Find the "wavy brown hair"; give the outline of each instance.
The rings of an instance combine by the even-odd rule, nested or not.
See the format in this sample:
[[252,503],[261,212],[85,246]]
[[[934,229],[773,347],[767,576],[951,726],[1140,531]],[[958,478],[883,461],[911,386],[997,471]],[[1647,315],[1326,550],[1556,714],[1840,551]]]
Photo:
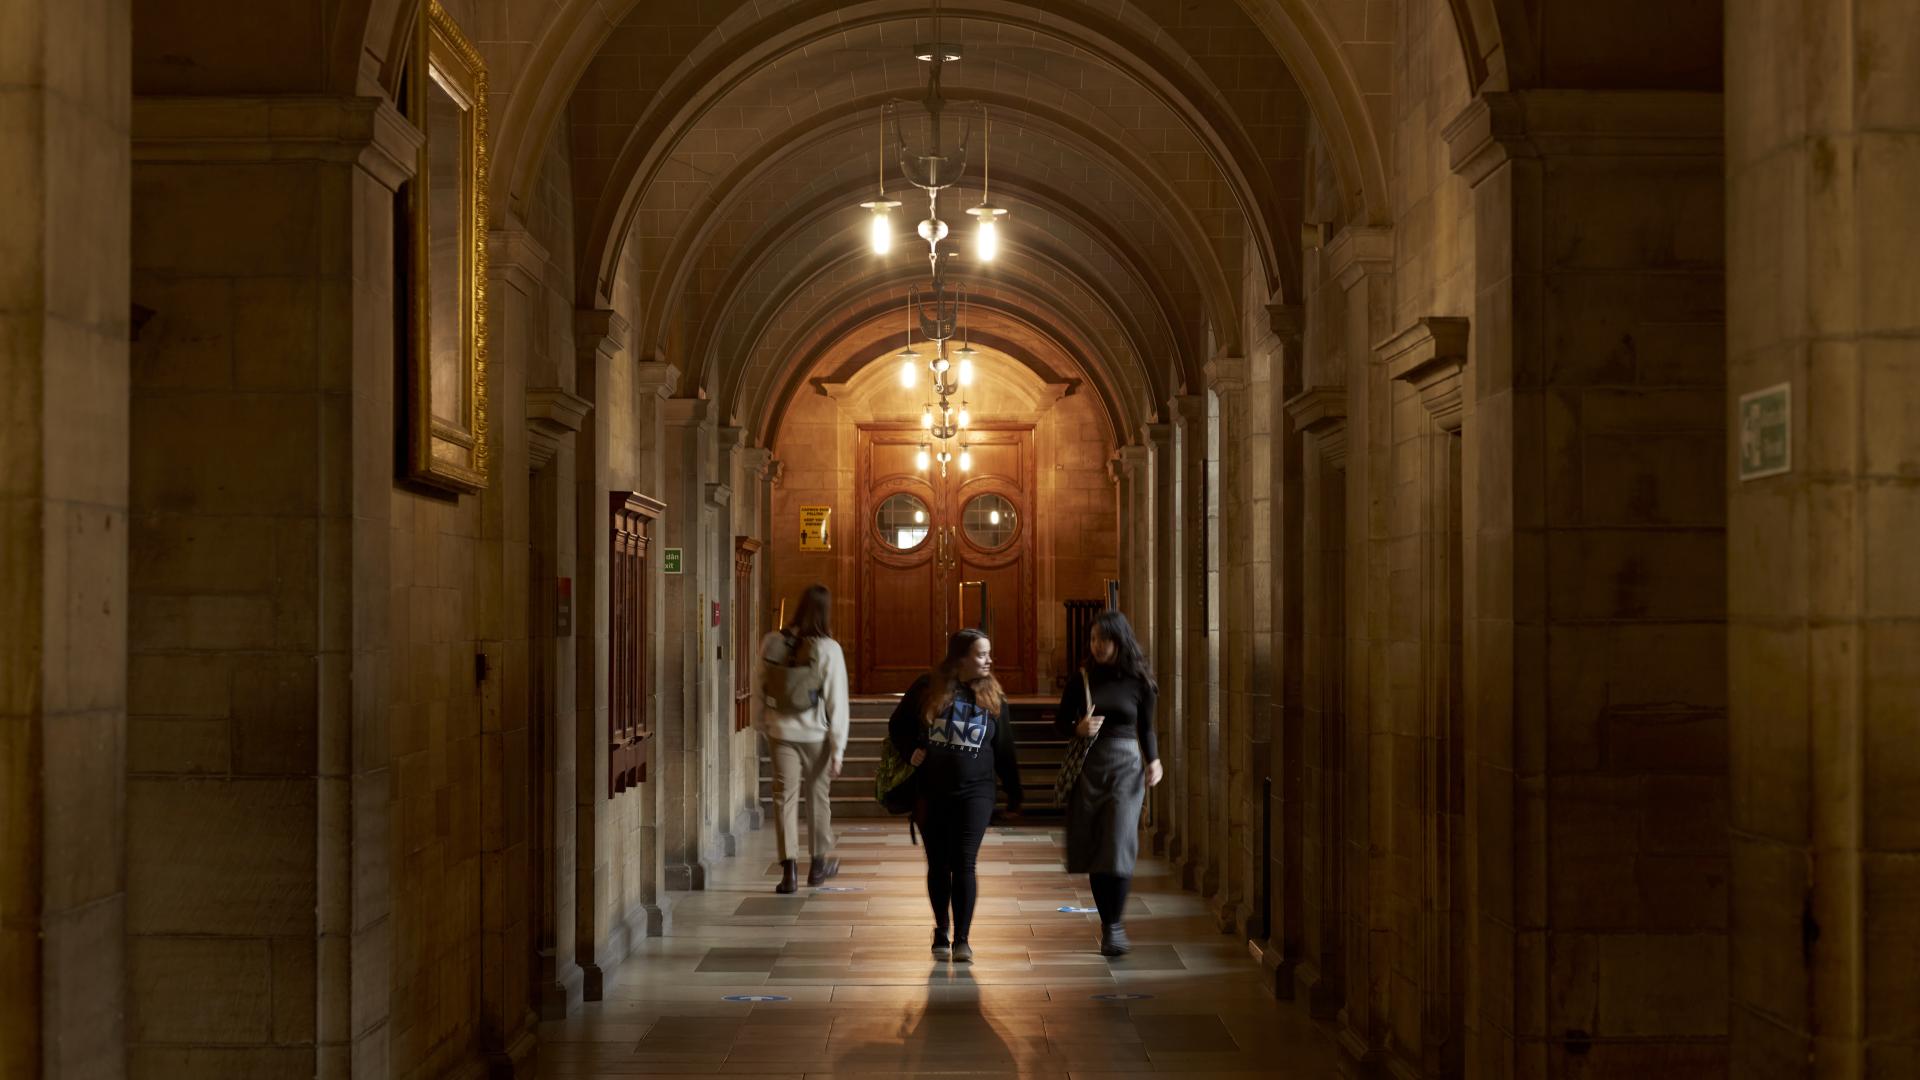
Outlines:
[[[922,704],[923,723],[929,726],[951,704],[962,684],[956,674],[958,667],[970,654],[978,641],[987,639],[987,635],[977,629],[962,629],[950,637],[945,658],[930,674],[928,689]],[[1005,701],[1005,691],[994,676],[990,675],[967,684],[974,693],[975,703],[993,715],[998,716]]]
[[829,589],[824,584],[814,584],[805,589],[786,629],[801,640],[821,637],[832,638],[831,623],[832,599]]

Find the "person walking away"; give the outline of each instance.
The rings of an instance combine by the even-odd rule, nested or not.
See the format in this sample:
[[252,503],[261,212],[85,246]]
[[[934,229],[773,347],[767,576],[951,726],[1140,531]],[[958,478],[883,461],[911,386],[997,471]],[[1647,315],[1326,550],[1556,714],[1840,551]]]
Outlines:
[[1145,789],[1160,782],[1164,771],[1158,758],[1154,724],[1157,687],[1128,619],[1116,609],[1099,614],[1090,631],[1089,660],[1079,677],[1070,678],[1054,720],[1058,734],[1092,739],[1081,773],[1067,801],[1067,872],[1087,875],[1101,922],[1101,953],[1108,956],[1123,955],[1131,949],[1122,918],[1138,854],[1138,829]]
[[831,814],[831,785],[842,769],[849,728],[848,681],[843,650],[830,634],[832,597],[825,585],[815,584],[805,589],[790,624],[765,636],[760,647],[760,711],[756,727],[768,741],[772,770],[772,797],[782,877],[775,891],[787,895],[797,890],[798,804],[803,790],[808,801],[810,865],[807,884],[818,885],[838,874]]
[[1006,694],[992,674],[991,640],[978,630],[967,629],[951,636],[945,658],[933,672],[916,680],[889,718],[889,735],[898,753],[915,765],[919,792],[914,818],[920,825],[927,864],[927,890],[935,921],[932,951],[935,959],[969,963],[972,957],[969,934],[978,895],[976,860],[994,805],[996,775],[1007,796],[1009,813],[1018,813],[1023,797]]

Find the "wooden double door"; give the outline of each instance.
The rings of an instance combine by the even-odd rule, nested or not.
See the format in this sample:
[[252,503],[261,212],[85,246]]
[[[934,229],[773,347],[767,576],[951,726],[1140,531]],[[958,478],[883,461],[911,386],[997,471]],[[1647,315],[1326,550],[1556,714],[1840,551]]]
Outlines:
[[996,676],[1010,693],[1032,693],[1037,681],[1035,588],[1034,437],[1031,425],[980,425],[966,433],[972,468],[964,472],[951,462],[944,477],[937,462],[923,473],[915,462],[923,437],[916,426],[861,425],[854,483],[859,493],[858,651],[856,681],[858,693],[901,692],[943,657],[948,637],[963,626],[983,628],[992,639]]

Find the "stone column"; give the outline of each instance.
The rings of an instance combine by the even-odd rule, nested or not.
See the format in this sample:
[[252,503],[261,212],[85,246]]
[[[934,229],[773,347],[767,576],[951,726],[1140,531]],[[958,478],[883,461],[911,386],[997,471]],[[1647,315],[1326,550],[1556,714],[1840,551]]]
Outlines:
[[0,190],[0,367],[0,625],[0,904],[0,1075],[65,1080],[120,1077],[126,1073],[126,866],[128,463],[129,28],[127,4],[84,6],[53,0],[9,0],[7,44],[0,52]]
[[[1725,532],[1723,112],[1718,94],[1542,91],[1483,94],[1446,128],[1453,169],[1471,185],[1476,273],[1462,453],[1464,696],[1475,711],[1467,725],[1468,950],[1477,969],[1467,984],[1467,1074],[1545,1075],[1574,1032],[1586,1053],[1623,1071],[1652,1071],[1683,1059],[1703,1073],[1726,1070],[1728,873],[1727,802]],[[1698,829],[1631,829],[1638,821],[1705,823]]]
[[573,865],[560,867],[560,876],[572,875],[573,931],[572,950],[582,974],[584,1001],[601,1000],[605,972],[625,956],[624,936],[614,942],[614,920],[605,909],[606,883],[611,874],[610,809],[607,805],[609,694],[607,682],[610,642],[609,567],[610,413],[618,407],[611,399],[610,370],[624,352],[628,326],[624,318],[608,308],[575,311],[575,391],[580,402],[580,429],[575,438],[576,601],[575,700],[571,741],[574,751],[573,788],[557,792],[557,798],[571,800],[574,826]]
[[1177,529],[1176,472],[1172,424],[1161,422],[1143,425],[1141,439],[1148,450],[1151,490],[1152,623],[1143,644],[1150,649],[1159,690],[1156,721],[1158,742],[1164,773],[1163,783],[1148,792],[1153,803],[1151,845],[1154,852],[1177,860],[1180,813],[1185,791],[1180,769],[1182,751],[1177,666],[1176,628],[1179,566]]
[[[1253,749],[1256,771],[1271,781],[1271,796],[1263,803],[1256,801],[1252,820],[1266,828],[1265,865],[1255,862],[1256,885],[1263,889],[1257,927],[1262,938],[1262,961],[1277,996],[1290,997],[1294,989],[1292,967],[1300,955],[1304,933],[1305,831],[1308,818],[1305,803],[1306,747],[1320,744],[1306,739],[1302,694],[1303,620],[1302,584],[1304,503],[1301,436],[1285,405],[1299,390],[1302,368],[1301,345],[1303,318],[1301,305],[1271,304],[1267,310],[1275,351],[1270,361],[1265,397],[1270,442],[1265,449],[1266,475],[1257,478],[1253,489],[1270,493],[1255,534],[1264,536],[1263,625],[1256,627],[1254,655],[1259,662],[1255,680],[1264,694],[1257,695],[1256,728]],[[1252,842],[1258,857],[1262,840],[1257,827]]]
[[[703,863],[734,853],[736,843],[732,831],[734,812],[733,758],[738,740],[733,726],[730,648],[733,577],[733,488],[728,480],[706,483],[700,543],[708,611],[700,617],[705,636],[700,658],[702,677],[701,715],[705,731],[703,760]],[[718,476],[730,478],[732,455],[729,433],[737,440],[739,428],[723,427],[716,429],[715,465]],[[718,624],[711,615],[719,612]]]
[[703,526],[709,514],[707,488],[713,468],[715,405],[706,399],[676,398],[663,402],[667,474],[664,548],[681,548],[683,572],[664,576],[665,620],[656,641],[664,667],[660,721],[654,755],[664,800],[661,822],[661,849],[667,890],[686,891],[705,888],[706,834],[703,753],[715,749],[710,731],[708,641],[708,607],[715,592],[703,553]]
[[[489,676],[482,682],[479,724],[479,846],[481,909],[480,1015],[482,1052],[495,1071],[512,1074],[526,1064],[534,1045],[534,1020],[526,962],[532,947],[531,905],[537,898],[527,886],[532,850],[527,823],[534,805],[529,716],[532,631],[529,603],[530,527],[530,472],[513,464],[530,460],[529,430],[525,423],[500,422],[489,425],[496,467],[488,488],[480,494],[481,537],[476,549],[472,607],[475,617],[476,652],[488,658]],[[489,330],[488,381],[490,405],[503,419],[525,417],[537,305],[544,303],[542,280],[548,253],[513,219],[489,234]]]
[[[777,464],[770,449],[762,447],[745,447],[737,452],[739,485],[742,497],[738,508],[744,513],[740,525],[742,533],[762,541],[764,545],[755,563],[751,594],[738,606],[742,614],[754,619],[754,633],[748,636],[753,642],[770,630],[775,615],[768,602],[773,548],[770,541],[772,522],[772,490]],[[750,728],[744,733],[742,801],[745,827],[757,831],[765,824],[759,793],[760,736]],[[755,663],[755,657],[735,657],[735,663]]]
[[[1390,463],[1383,452],[1387,382],[1384,369],[1373,360],[1373,345],[1391,332],[1393,236],[1386,228],[1348,227],[1332,238],[1321,257],[1328,277],[1339,288],[1342,325],[1328,330],[1344,360],[1345,467],[1344,576],[1344,713],[1340,729],[1331,735],[1344,757],[1345,795],[1335,857],[1344,882],[1344,1000],[1338,1011],[1338,1037],[1345,1051],[1363,1063],[1378,1060],[1385,1042],[1385,1020],[1374,972],[1384,969],[1387,926],[1384,886],[1391,869],[1386,857],[1391,832],[1385,804],[1391,792],[1385,757],[1374,754],[1376,711],[1385,711],[1384,661],[1385,563],[1374,553],[1384,534]],[[1323,366],[1322,377],[1331,381],[1333,373]]]
[[1174,634],[1177,648],[1172,696],[1178,704],[1177,724],[1182,746],[1177,795],[1183,800],[1178,863],[1183,886],[1209,896],[1217,885],[1217,875],[1208,876],[1209,859],[1215,855],[1209,823],[1214,820],[1211,798],[1209,722],[1211,691],[1207,658],[1209,639],[1201,622],[1206,616],[1202,593],[1206,587],[1203,546],[1208,532],[1204,502],[1208,424],[1205,398],[1196,394],[1171,399],[1174,433],[1177,514],[1173,560],[1177,566],[1178,591]]
[[1913,961],[1920,916],[1920,588],[1914,536],[1920,512],[1920,297],[1915,289],[1915,252],[1920,233],[1920,84],[1912,61],[1913,12],[1899,5],[1761,4],[1727,7],[1728,401],[1734,430],[1727,442],[1732,780],[1731,1075],[1836,1078],[1909,1075],[1920,1069],[1920,966]]
[[[582,973],[573,949],[576,848],[575,797],[581,775],[578,768],[576,642],[584,637],[592,654],[592,597],[579,593],[577,520],[574,511],[578,435],[593,405],[571,391],[574,372],[570,356],[564,364],[549,360],[530,374],[526,400],[526,423],[532,481],[529,501],[530,575],[536,600],[531,613],[529,772],[533,779],[534,799],[530,812],[530,855],[528,871],[535,894],[530,909],[534,947],[534,1005],[541,1020],[560,1020],[581,995]],[[560,604],[568,606],[567,626],[561,630]]]
[[[637,454],[632,481],[636,488],[666,498],[673,449],[667,437],[666,417],[681,377],[678,368],[659,360],[634,363],[629,370],[635,397],[635,437]],[[670,927],[672,899],[667,890],[662,830],[672,792],[660,779],[657,769],[651,771],[635,829],[635,858],[638,862],[640,915],[646,936],[664,936]],[[648,708],[657,725],[667,706],[666,676],[668,669],[665,640],[668,629],[666,589],[661,557],[649,552],[648,633],[652,644],[647,659]],[[655,547],[665,548],[664,538]]]
[[1117,500],[1121,607],[1138,629],[1149,625],[1144,621],[1151,611],[1149,592],[1151,504],[1147,467],[1148,447],[1131,445],[1119,448],[1110,464],[1110,472],[1117,485]]
[[1211,843],[1215,851],[1209,865],[1218,875],[1217,891],[1209,891],[1222,932],[1235,932],[1240,924],[1251,871],[1251,794],[1249,788],[1251,761],[1250,679],[1252,606],[1251,602],[1249,505],[1246,495],[1248,463],[1248,361],[1242,356],[1219,356],[1205,366],[1206,383],[1216,411],[1213,424],[1214,479],[1210,563],[1215,610],[1211,612],[1215,697],[1212,703],[1213,728],[1209,740],[1212,786],[1216,806]]
[[[387,1072],[389,994],[419,975],[419,954],[402,955],[425,898],[402,898],[393,885],[394,842],[426,844],[420,818],[396,819],[401,759],[389,729],[393,474],[393,193],[410,172],[420,134],[382,99],[316,96],[283,98],[146,98],[134,106],[133,287],[155,350],[133,385],[129,610],[129,714],[137,717],[127,768],[130,1042],[218,1062],[213,1071],[296,1068],[324,1077]],[[199,991],[209,985],[258,988],[257,1010],[208,1011]],[[425,776],[425,710],[400,744],[420,754],[404,766]],[[478,703],[472,682],[448,692]],[[472,498],[453,513],[475,514]]]

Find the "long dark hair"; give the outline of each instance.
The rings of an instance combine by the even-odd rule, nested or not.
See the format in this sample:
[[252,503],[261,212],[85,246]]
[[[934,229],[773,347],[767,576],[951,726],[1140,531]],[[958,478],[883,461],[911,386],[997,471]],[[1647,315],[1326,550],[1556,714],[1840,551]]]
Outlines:
[[[1114,657],[1106,666],[1123,675],[1138,678],[1157,691],[1157,685],[1146,657],[1127,618],[1118,609],[1107,609],[1096,616],[1091,630],[1114,645],[1115,651]],[[1090,668],[1098,664],[1089,648],[1085,664]]]
[[[930,674],[928,687],[922,704],[923,722],[929,726],[951,704],[962,684],[957,677],[958,665],[970,655],[978,641],[987,639],[987,635],[978,629],[961,629],[950,637],[945,657]],[[968,684],[974,693],[975,703],[990,714],[998,715],[1005,700],[1005,692],[995,677],[989,674]]]
[[832,600],[830,591],[825,585],[816,583],[805,589],[786,629],[796,637],[804,640],[823,637],[831,638],[831,620]]

